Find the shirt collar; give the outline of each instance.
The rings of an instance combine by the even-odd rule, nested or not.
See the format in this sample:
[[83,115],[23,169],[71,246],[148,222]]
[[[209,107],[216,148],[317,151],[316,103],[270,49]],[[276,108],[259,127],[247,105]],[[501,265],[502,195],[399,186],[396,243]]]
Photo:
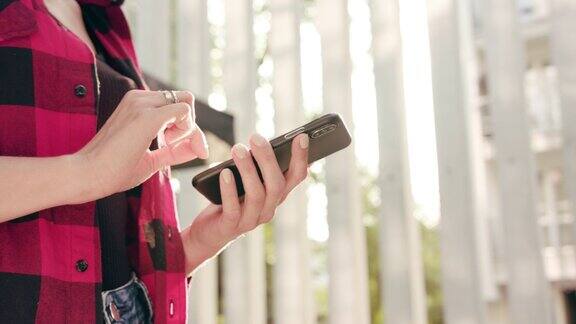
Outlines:
[[37,25],[36,18],[33,11],[30,9],[20,1],[16,0],[3,1],[0,7],[0,41],[9,39],[15,37],[23,37],[34,33],[37,29]]

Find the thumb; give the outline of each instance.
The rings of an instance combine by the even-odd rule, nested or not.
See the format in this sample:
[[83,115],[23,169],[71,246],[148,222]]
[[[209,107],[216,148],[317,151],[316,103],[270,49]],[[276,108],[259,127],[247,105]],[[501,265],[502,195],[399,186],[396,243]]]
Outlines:
[[187,138],[179,142],[146,153],[149,154],[151,159],[154,163],[156,170],[166,166],[171,166],[181,164],[195,159],[199,156],[195,152],[193,148],[192,142],[190,138]]

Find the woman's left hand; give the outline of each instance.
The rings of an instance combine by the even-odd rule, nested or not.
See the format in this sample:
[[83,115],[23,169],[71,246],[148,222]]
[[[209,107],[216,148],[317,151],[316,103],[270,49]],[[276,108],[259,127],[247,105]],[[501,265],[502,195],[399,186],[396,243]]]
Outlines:
[[[232,150],[232,156],[241,176],[242,182],[245,189],[245,196],[242,201],[238,198],[234,177],[229,168],[220,173],[220,186],[222,197],[222,205],[210,205],[197,216],[191,225],[181,233],[186,257],[186,271],[188,275],[206,260],[216,255],[230,242],[239,236],[254,229],[261,224],[269,222],[274,216],[277,206],[282,203],[288,194],[308,176],[308,149],[309,139],[306,134],[301,134],[294,138],[292,145],[292,156],[288,171],[283,174],[279,166],[270,143],[260,135],[256,134],[250,138],[251,151],[245,146],[241,144],[235,145]],[[256,161],[262,173],[264,184],[259,177],[252,156]]]

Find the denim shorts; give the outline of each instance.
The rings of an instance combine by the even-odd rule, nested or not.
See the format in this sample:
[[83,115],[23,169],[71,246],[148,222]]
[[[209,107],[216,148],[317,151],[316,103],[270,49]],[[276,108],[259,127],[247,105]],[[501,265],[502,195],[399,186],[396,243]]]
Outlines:
[[133,272],[131,280],[124,285],[112,290],[103,291],[102,294],[104,318],[106,324],[124,323],[145,324],[153,324],[153,315],[152,306],[148,292],[145,286],[137,277]]

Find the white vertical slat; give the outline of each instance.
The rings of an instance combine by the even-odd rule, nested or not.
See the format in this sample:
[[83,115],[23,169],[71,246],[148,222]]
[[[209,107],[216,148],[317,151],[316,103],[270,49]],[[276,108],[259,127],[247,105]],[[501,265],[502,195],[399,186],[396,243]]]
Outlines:
[[[207,16],[207,0],[176,0],[176,29],[177,41],[176,45],[177,79],[176,83],[180,89],[190,90],[198,98],[207,99],[211,88],[211,81],[209,65],[210,43]],[[189,301],[188,324],[216,324],[218,317],[218,277],[217,258],[204,263],[195,273],[189,292]],[[173,175],[179,180],[181,185],[178,197],[178,210],[182,224],[189,224],[207,203],[205,199],[191,186],[190,180],[200,171],[196,168],[174,170]]]
[[[198,269],[194,272],[192,284],[188,291],[188,324],[216,324],[218,312],[217,277],[217,262],[215,259],[206,262]],[[190,225],[194,217],[207,205],[206,200],[191,186],[190,181],[198,171],[197,169],[177,169],[172,172],[173,177],[179,180],[180,188],[177,197],[177,206],[181,227],[182,229]]]
[[[254,54],[253,16],[253,4],[251,0],[225,0],[225,6],[226,24],[225,28],[224,73],[223,81],[229,109],[235,115],[237,140],[247,143],[249,136],[255,131],[256,115],[255,90],[257,82],[256,75],[256,64]],[[266,284],[263,239],[263,230],[259,228],[245,237],[238,240],[224,253],[224,308],[227,324],[264,324],[266,320]]]
[[[564,181],[567,191],[569,200],[572,206],[571,209],[572,215],[576,215],[576,128],[571,125],[576,118],[576,40],[573,32],[576,27],[576,2],[569,0],[552,0],[552,10],[550,19],[551,27],[551,45],[552,63],[555,65],[558,72],[558,79],[562,116],[562,122],[564,174]],[[574,222],[574,234],[576,237],[576,222]]]
[[[279,209],[274,221],[274,231],[276,262],[273,270],[274,322],[280,324],[311,324],[315,322],[313,312],[311,279],[309,259],[309,245],[306,228],[307,209],[306,186],[301,184],[287,199]],[[288,131],[304,122],[304,113],[302,105],[302,94],[300,66],[300,39],[299,35],[300,19],[302,8],[299,0],[270,0],[271,30],[269,38],[269,47],[274,66],[273,84],[276,130],[278,134]]]
[[483,263],[491,262],[490,258],[481,259],[480,246],[489,239],[480,236],[484,209],[486,198],[482,193],[486,184],[482,146],[481,118],[475,90],[478,80],[470,10],[467,1],[447,0],[434,0],[429,2],[429,22],[436,130],[441,208],[440,245],[441,249],[442,281],[445,320],[447,324],[458,323],[486,323],[486,309],[482,284],[487,278],[482,276]]
[[197,98],[207,99],[211,91],[210,62],[210,49],[211,49],[207,7],[207,0],[176,0],[176,10],[177,20],[176,31],[178,39],[176,46],[177,62],[177,83],[194,93]]
[[547,274],[558,280],[562,279],[564,269],[562,259],[562,249],[560,235],[560,225],[557,207],[558,200],[556,193],[556,188],[559,178],[559,174],[554,170],[543,170],[541,187],[543,204],[543,209],[547,231],[549,245],[546,257],[552,258],[553,268],[558,272]]
[[403,83],[402,46],[400,31],[399,4],[398,0],[372,0],[372,21],[373,39],[372,43],[378,111],[380,168],[379,186],[381,191],[380,230],[380,244],[383,312],[386,323],[410,324],[420,324],[427,323],[426,301],[422,267],[419,228],[413,216],[413,205],[410,180]]
[[146,0],[136,2],[137,12],[135,19],[135,35],[136,47],[141,67],[144,71],[166,82],[171,81],[171,73],[170,69],[171,59],[171,44],[170,5],[168,1]]
[[507,286],[510,317],[513,323],[525,323],[544,324],[553,322],[549,286],[544,271],[535,202],[537,193],[536,168],[533,153],[531,149],[531,139],[524,91],[525,59],[525,51],[518,20],[518,12],[515,0],[487,0],[484,4],[484,20],[488,83],[495,140],[496,156],[501,199],[501,211],[506,244]]
[[[326,186],[328,202],[328,220],[330,237],[328,243],[329,291],[329,323],[334,324],[368,324],[370,319],[367,284],[367,266],[365,238],[360,202],[360,193],[353,145],[345,150],[326,159]],[[323,71],[323,102],[325,112],[339,112],[353,133],[353,126],[351,83],[351,73],[352,67],[349,44],[349,18],[347,10],[348,0],[318,0],[318,29],[321,35]]]

